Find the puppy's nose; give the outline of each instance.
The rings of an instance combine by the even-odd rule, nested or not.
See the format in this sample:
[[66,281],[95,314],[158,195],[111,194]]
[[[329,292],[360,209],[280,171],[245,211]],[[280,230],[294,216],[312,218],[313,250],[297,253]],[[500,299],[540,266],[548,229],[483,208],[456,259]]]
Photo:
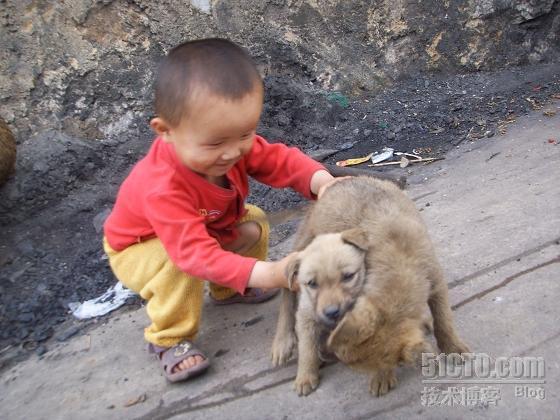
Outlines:
[[340,314],[340,309],[338,306],[332,305],[328,305],[323,311],[323,313],[326,318],[331,321],[335,321],[339,318]]

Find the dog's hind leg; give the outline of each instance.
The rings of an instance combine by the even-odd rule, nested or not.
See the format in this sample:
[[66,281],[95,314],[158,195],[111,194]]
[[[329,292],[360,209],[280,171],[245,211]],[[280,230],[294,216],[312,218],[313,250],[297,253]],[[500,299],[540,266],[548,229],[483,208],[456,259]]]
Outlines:
[[432,313],[434,333],[439,349],[445,353],[467,353],[470,351],[467,345],[463,343],[457,334],[453,322],[453,317],[448,298],[448,292],[447,285],[443,277],[440,267],[433,267],[431,276],[432,284],[428,304]]
[[277,366],[285,364],[291,356],[297,341],[295,333],[295,318],[297,302],[297,297],[296,293],[284,288],[281,293],[281,302],[275,335],[271,351],[272,365]]
[[297,375],[294,384],[294,388],[300,396],[309,394],[319,385],[319,369],[320,363],[318,343],[318,333],[315,321],[308,313],[300,309],[297,314],[296,326],[296,330],[298,338],[298,364]]

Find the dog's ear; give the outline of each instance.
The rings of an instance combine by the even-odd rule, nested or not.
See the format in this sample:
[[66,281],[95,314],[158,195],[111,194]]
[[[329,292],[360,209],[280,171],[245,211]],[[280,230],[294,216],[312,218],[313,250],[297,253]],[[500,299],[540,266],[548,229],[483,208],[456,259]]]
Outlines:
[[292,287],[294,282],[297,278],[298,273],[300,264],[300,261],[299,256],[295,255],[297,256],[293,256],[286,267],[285,276],[287,276],[289,289],[292,290]]
[[363,229],[359,228],[354,228],[341,232],[341,238],[344,242],[352,245],[364,251],[368,250],[369,241],[366,233]]

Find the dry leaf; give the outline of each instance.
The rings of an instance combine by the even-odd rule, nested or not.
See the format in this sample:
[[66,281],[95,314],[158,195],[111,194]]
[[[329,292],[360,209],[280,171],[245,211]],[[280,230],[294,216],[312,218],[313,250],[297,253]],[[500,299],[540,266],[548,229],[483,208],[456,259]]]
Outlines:
[[548,117],[552,117],[556,115],[557,111],[555,110],[545,110],[544,112],[543,110],[543,115],[547,116]]
[[408,166],[410,162],[411,161],[404,156],[402,157],[401,158],[399,167],[404,168]]

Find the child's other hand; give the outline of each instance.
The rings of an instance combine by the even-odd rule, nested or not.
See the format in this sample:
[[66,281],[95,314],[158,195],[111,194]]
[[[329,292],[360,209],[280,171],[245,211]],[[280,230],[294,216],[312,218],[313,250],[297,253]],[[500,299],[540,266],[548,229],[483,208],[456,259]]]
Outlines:
[[320,199],[323,194],[324,194],[325,190],[334,184],[342,180],[347,179],[352,177],[350,176],[344,176],[346,177],[342,177],[334,178],[326,183],[320,187],[318,191],[317,198]]

